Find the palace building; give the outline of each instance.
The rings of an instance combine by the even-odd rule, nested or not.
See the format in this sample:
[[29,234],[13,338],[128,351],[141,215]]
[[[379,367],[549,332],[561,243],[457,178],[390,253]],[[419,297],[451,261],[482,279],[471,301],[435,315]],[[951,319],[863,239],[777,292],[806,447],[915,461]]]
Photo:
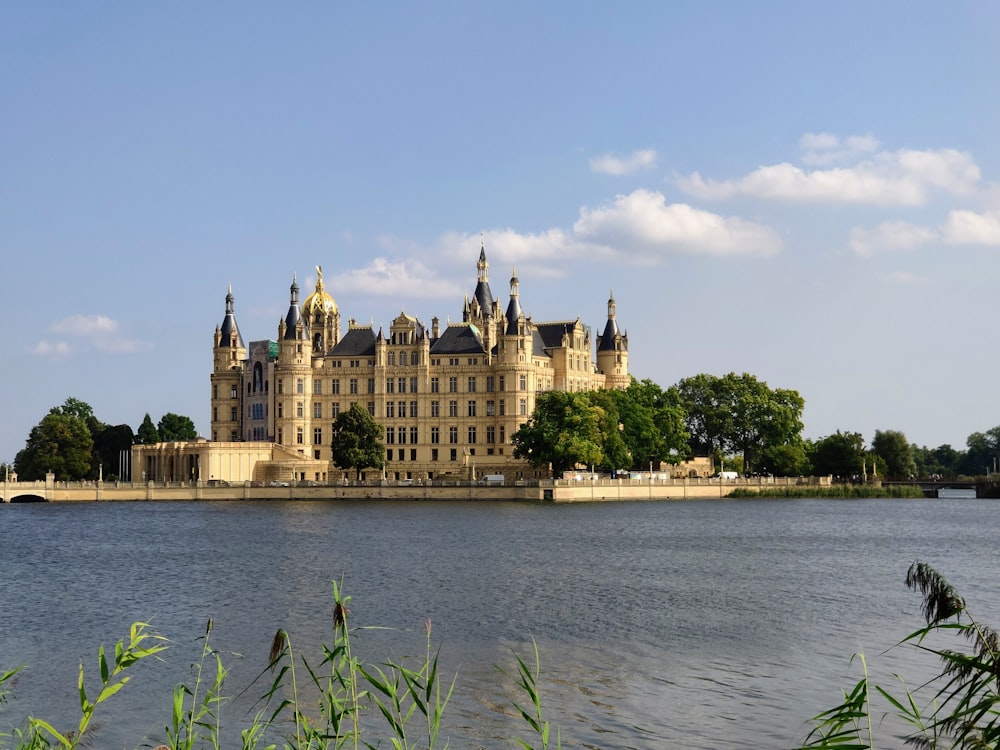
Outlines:
[[[514,458],[511,436],[532,414],[537,394],[551,390],[625,389],[629,384],[627,335],[619,329],[613,294],[607,304],[607,321],[598,337],[579,319],[537,323],[523,313],[517,274],[511,278],[506,309],[490,288],[485,247],[481,248],[474,293],[463,302],[461,321],[443,326],[433,317],[430,327],[401,311],[386,330],[348,320],[344,331],[339,305],[326,290],[320,266],[314,291],[300,302],[298,285],[293,278],[287,314],[278,322],[276,338],[245,342],[237,324],[232,288],[227,295],[224,319],[214,334],[214,365],[211,377],[211,435],[209,444],[179,472],[181,479],[189,467],[207,481],[205,461],[210,461],[211,479],[261,481],[283,480],[329,482],[348,477],[331,459],[332,426],[339,413],[357,403],[384,427],[385,465],[367,474],[401,481],[452,477],[469,479],[499,473],[513,480],[545,474]],[[149,463],[150,473],[165,474],[155,462]],[[214,445],[211,458],[203,450]]]

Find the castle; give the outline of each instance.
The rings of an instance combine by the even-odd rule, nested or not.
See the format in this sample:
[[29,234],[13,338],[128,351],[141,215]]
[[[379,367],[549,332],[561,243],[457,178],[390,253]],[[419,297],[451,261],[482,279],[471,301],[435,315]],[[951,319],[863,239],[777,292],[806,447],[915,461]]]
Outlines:
[[[281,480],[331,482],[347,477],[331,460],[332,427],[339,413],[357,403],[385,428],[385,465],[368,474],[398,480],[420,480],[454,476],[468,479],[497,473],[515,479],[545,475],[513,456],[512,434],[531,417],[538,393],[555,389],[573,391],[626,388],[629,384],[627,335],[618,328],[614,295],[609,298],[604,332],[595,339],[580,319],[537,323],[523,313],[516,273],[511,279],[506,310],[489,286],[487,254],[482,246],[477,265],[477,282],[472,296],[465,299],[461,322],[442,326],[435,316],[429,330],[417,319],[401,312],[386,331],[349,320],[343,332],[339,306],[325,288],[320,266],[314,291],[300,303],[298,283],[293,279],[287,313],[278,323],[276,340],[244,341],[237,325],[232,290],[227,294],[224,321],[215,329],[211,383],[211,445],[228,444],[230,459],[217,449],[211,459],[211,478],[263,481]],[[209,456],[191,459],[172,474],[183,480],[189,472],[205,479],[202,463]],[[149,463],[150,471],[168,478],[160,464]]]

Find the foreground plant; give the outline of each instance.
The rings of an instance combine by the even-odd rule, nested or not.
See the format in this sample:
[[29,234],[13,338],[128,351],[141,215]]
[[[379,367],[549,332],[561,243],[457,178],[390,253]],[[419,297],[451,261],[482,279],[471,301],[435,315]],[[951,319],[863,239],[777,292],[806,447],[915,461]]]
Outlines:
[[[101,688],[93,700],[89,699],[85,684],[83,664],[79,667],[78,688],[81,715],[75,730],[61,732],[47,721],[32,716],[28,718],[26,727],[14,730],[15,747],[19,750],[33,750],[45,748],[58,747],[68,750],[87,745],[91,742],[90,730],[96,710],[124,687],[131,679],[124,672],[141,660],[154,656],[166,650],[165,638],[150,631],[147,623],[136,622],[131,626],[128,640],[120,639],[115,645],[113,662],[109,662],[103,645],[99,647],[98,658]],[[7,673],[1,683],[12,673]]]
[[[978,622],[969,614],[964,600],[945,578],[926,563],[914,562],[907,572],[906,585],[923,596],[922,612],[927,625],[907,636],[898,644],[911,646],[936,656],[942,665],[941,674],[914,690],[904,689],[902,697],[895,697],[889,689],[870,684],[866,667],[864,675],[839,705],[813,718],[814,727],[802,748],[850,750],[876,747],[871,720],[870,692],[872,688],[888,702],[895,714],[914,729],[906,739],[908,745],[925,750],[981,750],[1000,747],[1000,641],[996,631]],[[931,636],[954,637],[969,644],[970,650],[931,647],[926,642]]]
[[[538,750],[545,750],[549,749],[550,723],[543,718],[541,699],[541,694],[538,684],[540,672],[540,661],[537,643],[532,638],[532,643],[534,651],[534,669],[530,667],[518,653],[514,653],[518,671],[516,684],[526,695],[530,703],[528,708],[515,703],[514,707],[528,726],[532,729],[539,743]],[[527,741],[520,738],[515,738],[519,746],[525,750],[535,750],[534,746]],[[558,728],[555,748],[561,748],[561,738]],[[498,666],[499,672],[504,673]]]

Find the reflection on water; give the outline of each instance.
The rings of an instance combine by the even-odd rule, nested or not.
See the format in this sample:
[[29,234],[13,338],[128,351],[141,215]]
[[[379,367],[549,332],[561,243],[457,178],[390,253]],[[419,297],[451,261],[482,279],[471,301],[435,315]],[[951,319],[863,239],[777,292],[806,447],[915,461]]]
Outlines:
[[[530,658],[533,638],[540,648],[544,707],[567,747],[622,748],[784,748],[805,736],[805,719],[837,701],[840,690],[858,679],[849,664],[851,654],[863,649],[877,675],[928,669],[909,651],[878,655],[919,624],[919,599],[902,585],[905,570],[914,559],[928,560],[959,587],[980,619],[999,623],[995,509],[990,501],[941,499],[921,501],[725,501],[560,505],[406,502],[216,503],[0,506],[0,562],[4,571],[0,666],[30,664],[6,717],[11,722],[26,710],[64,722],[75,715],[77,665],[96,671],[96,646],[123,636],[134,619],[148,620],[174,642],[166,664],[146,665],[113,703],[99,745],[137,747],[145,734],[162,740],[174,684],[189,679],[206,620],[214,617],[213,645],[225,651],[230,695],[238,693],[261,671],[275,629],[286,628],[299,652],[314,658],[331,629],[331,579],[342,580],[352,598],[351,624],[395,627],[359,632],[355,652],[374,661],[424,653],[424,619],[432,617],[434,642],[441,644],[442,672],[459,680],[444,723],[452,747],[507,748],[525,732],[511,705],[524,699],[494,666],[514,672],[513,652]],[[225,721],[245,723],[256,687],[227,709]]]

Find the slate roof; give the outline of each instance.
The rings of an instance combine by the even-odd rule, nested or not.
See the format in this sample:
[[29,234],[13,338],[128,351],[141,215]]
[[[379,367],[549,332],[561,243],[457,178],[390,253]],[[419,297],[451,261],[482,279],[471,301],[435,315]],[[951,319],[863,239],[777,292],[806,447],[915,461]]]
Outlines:
[[371,327],[365,327],[350,327],[346,333],[330,352],[331,356],[375,356],[376,337]]
[[482,335],[475,325],[467,323],[452,323],[445,330],[439,338],[431,344],[430,351],[431,355],[450,354],[481,354],[485,352]]

